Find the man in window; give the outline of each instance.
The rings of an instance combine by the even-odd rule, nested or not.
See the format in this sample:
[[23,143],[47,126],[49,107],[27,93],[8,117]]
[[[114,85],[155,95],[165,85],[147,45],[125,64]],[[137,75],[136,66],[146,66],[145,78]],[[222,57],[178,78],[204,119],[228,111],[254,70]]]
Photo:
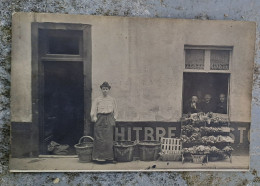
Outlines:
[[206,113],[210,112],[214,112],[215,110],[215,105],[212,99],[212,96],[209,94],[205,94],[204,99],[204,100],[201,105],[202,112]]
[[192,95],[191,101],[188,102],[185,107],[184,112],[184,113],[188,113],[192,114],[193,113],[197,113],[201,111],[201,110],[200,106],[198,102],[198,98],[195,94],[193,97]]
[[216,113],[227,114],[227,103],[225,94],[221,93],[219,96],[219,101],[216,107]]

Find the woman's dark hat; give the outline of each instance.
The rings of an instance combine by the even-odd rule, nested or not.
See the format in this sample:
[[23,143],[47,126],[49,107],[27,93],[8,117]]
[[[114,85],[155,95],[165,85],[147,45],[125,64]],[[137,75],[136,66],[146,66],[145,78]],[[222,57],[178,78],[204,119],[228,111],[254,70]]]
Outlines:
[[103,82],[102,86],[101,84],[100,87],[102,90],[102,87],[108,87],[110,90],[111,86],[107,83],[109,82]]

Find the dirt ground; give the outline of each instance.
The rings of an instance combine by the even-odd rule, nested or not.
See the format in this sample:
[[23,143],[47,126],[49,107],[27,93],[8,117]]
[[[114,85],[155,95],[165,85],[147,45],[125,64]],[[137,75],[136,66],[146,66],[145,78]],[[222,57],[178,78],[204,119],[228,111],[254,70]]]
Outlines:
[[205,164],[198,164],[191,162],[186,162],[183,164],[179,161],[140,161],[140,160],[129,162],[123,162],[100,164],[92,162],[88,163],[80,163],[77,157],[66,157],[26,158],[10,158],[10,172],[68,172],[72,171],[79,172],[95,172],[111,170],[112,171],[165,171],[174,170],[179,171],[188,170],[190,171],[192,169],[197,171],[200,170],[223,170],[223,171],[230,170],[245,171],[249,169],[249,156],[232,156],[232,163],[227,159],[220,161],[204,163]]

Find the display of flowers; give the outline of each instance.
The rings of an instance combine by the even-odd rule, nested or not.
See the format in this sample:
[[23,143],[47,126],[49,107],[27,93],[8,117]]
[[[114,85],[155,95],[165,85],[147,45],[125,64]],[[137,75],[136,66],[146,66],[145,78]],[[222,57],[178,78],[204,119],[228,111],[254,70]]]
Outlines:
[[201,127],[200,129],[202,132],[209,133],[224,132],[230,132],[230,128],[228,127]]
[[194,133],[189,137],[186,135],[182,135],[181,138],[182,142],[185,143],[196,143],[201,142],[201,137],[200,133]]
[[226,136],[218,135],[217,137],[213,136],[203,136],[201,139],[203,143],[218,143],[225,142],[234,143],[234,141],[230,136]]
[[214,146],[211,146],[209,152],[211,154],[216,154],[214,155],[220,154],[218,155],[223,154],[223,151]]
[[225,142],[234,143],[234,140],[229,136],[223,136],[219,135],[218,137],[217,135],[217,142]]
[[216,143],[217,141],[217,137],[213,136],[203,136],[202,138],[202,142],[205,143]]
[[210,152],[210,146],[198,145],[199,146],[195,146],[188,148],[183,148],[182,151],[183,153],[198,154],[209,154]]
[[217,148],[218,147],[212,146],[210,148],[210,152],[219,152],[221,150]]
[[224,116],[219,114],[213,113],[211,119],[209,120],[211,121],[207,123],[210,124],[222,124],[230,122],[229,121],[229,119],[228,118]]
[[192,124],[192,118],[191,120],[190,115],[185,115],[187,114],[183,115],[183,116],[180,120],[182,124],[183,125],[187,125]]
[[185,135],[182,135],[181,138],[182,142],[185,143],[189,143],[190,142],[190,138]]
[[190,137],[190,141],[192,142],[196,142],[201,141],[201,137],[200,133],[193,133]]
[[230,146],[227,146],[222,149],[222,150],[214,146],[212,146],[211,148],[210,146],[209,154],[215,155],[219,155],[224,156],[226,153],[226,155],[231,153],[234,149]]
[[200,129],[196,127],[194,127],[191,125],[183,125],[181,129],[183,134],[185,135],[189,135],[194,132],[197,133],[201,130]]
[[196,153],[200,154],[204,153],[202,154],[208,154],[210,151],[210,147],[209,146],[199,145],[200,146],[195,146],[195,149]]
[[221,128],[215,127],[201,127],[201,131],[208,133],[210,133],[221,132]]
[[182,153],[185,153],[183,154],[187,153],[194,154],[194,148],[192,147],[188,148],[184,148],[182,149]]
[[222,149],[225,153],[226,152],[229,153],[233,151],[234,150],[231,146],[227,146]]
[[194,128],[192,125],[183,125],[181,128],[183,134],[187,134],[191,132],[193,132]]
[[193,114],[186,115],[182,119],[182,129],[181,127],[182,133],[181,140],[184,145],[182,151],[184,153],[196,155],[204,155],[208,154],[210,158],[216,158],[211,160],[213,161],[223,159],[231,155],[231,153],[234,149],[228,143],[234,143],[234,140],[229,136],[227,136],[230,131],[229,122],[228,116],[226,115],[214,113],[195,113]]
[[211,119],[211,123],[227,123],[229,120],[225,118],[218,117],[214,117]]
[[199,121],[200,119],[199,114],[198,113],[194,113],[190,115],[190,118],[194,121]]
[[181,121],[185,123],[185,122],[188,123],[186,122],[190,122],[194,121],[192,122],[197,121],[205,121],[202,116],[206,116],[205,115],[204,113],[194,113],[192,114],[187,114],[183,115],[183,118],[182,116]]
[[208,124],[214,124],[221,123],[219,124],[228,123],[229,121],[229,119],[222,115],[210,112],[208,113],[199,112],[199,113],[188,114],[184,115],[183,116],[181,120],[183,123],[184,124],[196,124],[206,122]]

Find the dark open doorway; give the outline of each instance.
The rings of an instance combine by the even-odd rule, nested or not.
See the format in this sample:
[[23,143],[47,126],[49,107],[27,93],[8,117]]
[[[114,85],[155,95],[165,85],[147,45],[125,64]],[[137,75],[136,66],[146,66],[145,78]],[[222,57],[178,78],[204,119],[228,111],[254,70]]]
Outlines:
[[230,74],[220,73],[192,73],[188,72],[183,74],[183,113],[186,113],[185,108],[184,106],[191,101],[191,97],[193,96],[197,96],[199,100],[199,102],[202,102],[204,97],[207,94],[211,94],[213,103],[217,106],[217,105],[219,101],[219,95],[224,93],[228,102],[229,96],[229,80]]
[[43,128],[44,132],[43,135],[47,146],[50,141],[54,141],[60,144],[67,144],[73,147],[78,141],[81,136],[83,136],[84,126],[84,85],[83,66],[83,62],[57,62],[52,61],[48,62],[44,62],[44,124]]
[[31,137],[32,144],[31,145],[32,156],[54,154],[58,153],[48,152],[48,146],[52,140],[60,144],[69,145],[72,149],[69,154],[74,153],[74,146],[83,135],[91,135],[90,127],[91,121],[90,115],[91,103],[91,90],[92,85],[91,74],[91,25],[81,24],[51,23],[32,23],[32,111],[32,123],[33,121]]

